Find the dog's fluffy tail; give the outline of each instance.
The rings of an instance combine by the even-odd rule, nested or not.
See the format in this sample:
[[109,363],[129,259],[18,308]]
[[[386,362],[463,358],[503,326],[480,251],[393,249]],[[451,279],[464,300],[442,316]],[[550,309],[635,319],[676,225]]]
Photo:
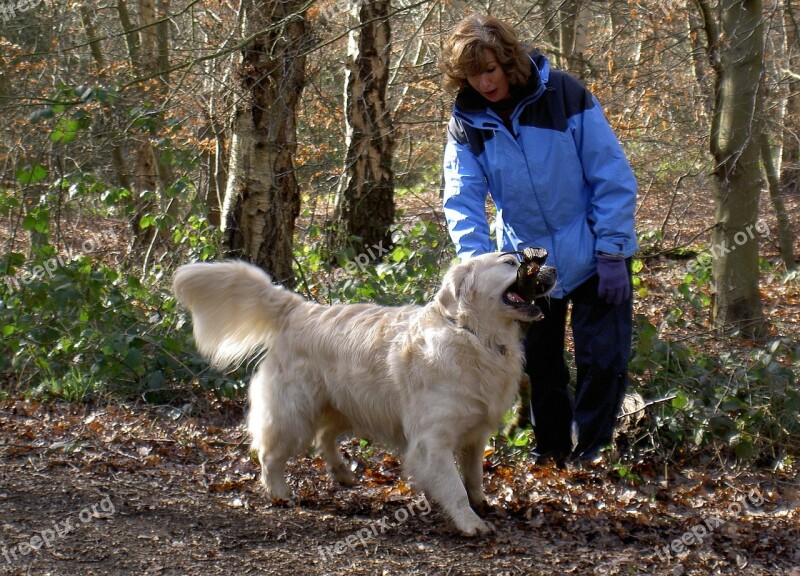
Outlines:
[[221,368],[239,365],[250,356],[267,348],[272,338],[279,329],[285,316],[305,301],[302,297],[273,284],[270,276],[257,267],[243,262],[233,262],[188,264],[180,267],[173,278],[173,290],[179,302],[188,308],[193,315],[194,333],[197,347],[213,364]]

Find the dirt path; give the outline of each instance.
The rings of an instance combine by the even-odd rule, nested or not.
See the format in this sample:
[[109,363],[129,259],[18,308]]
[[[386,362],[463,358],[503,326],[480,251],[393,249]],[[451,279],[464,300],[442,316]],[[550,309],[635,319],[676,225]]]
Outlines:
[[272,506],[257,492],[257,467],[249,458],[239,424],[242,411],[232,406],[205,406],[202,412],[213,417],[188,417],[175,410],[111,406],[89,407],[7,400],[0,403],[0,488],[0,574],[113,575],[348,574],[481,574],[605,574],[743,574],[800,576],[800,488],[796,478],[671,470],[669,482],[649,463],[636,464],[626,482],[606,466],[590,470],[562,469],[490,458],[485,473],[497,534],[487,539],[465,539],[453,533],[440,514],[401,480],[395,459],[352,442],[342,446],[358,467],[360,482],[352,489],[340,489],[328,480],[318,458],[306,457],[292,462],[289,481],[300,496],[296,508]]

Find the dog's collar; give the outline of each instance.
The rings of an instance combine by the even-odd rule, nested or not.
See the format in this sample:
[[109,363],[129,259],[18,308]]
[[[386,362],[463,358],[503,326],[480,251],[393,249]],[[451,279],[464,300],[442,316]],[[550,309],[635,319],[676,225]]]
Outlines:
[[[459,324],[455,319],[448,316],[444,316],[448,320],[458,328],[462,329],[468,332],[474,336],[479,340],[482,340],[473,329],[468,326]],[[487,344],[487,348],[488,347],[496,352],[501,356],[505,356],[507,352],[507,347],[502,344],[496,345],[494,346]]]

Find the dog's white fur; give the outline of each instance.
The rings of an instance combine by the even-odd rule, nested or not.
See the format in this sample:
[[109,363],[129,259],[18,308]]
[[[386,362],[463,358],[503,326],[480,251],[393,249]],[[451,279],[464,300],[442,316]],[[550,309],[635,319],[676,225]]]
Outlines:
[[485,505],[482,463],[486,443],[512,405],[523,368],[520,320],[529,320],[522,311],[504,303],[503,295],[515,280],[519,262],[514,256],[491,253],[451,266],[433,302],[425,306],[384,307],[370,304],[326,306],[309,302],[298,295],[273,284],[270,277],[258,268],[241,262],[182,265],[174,279],[174,291],[179,301],[192,311],[197,348],[221,368],[239,363],[261,350],[264,355],[250,385],[248,427],[262,467],[261,479],[272,499],[291,499],[291,491],[283,476],[287,459],[305,449],[314,438],[336,481],[349,486],[354,480],[339,452],[336,439],[347,431],[399,448],[405,469],[423,492],[442,507],[459,530],[470,535],[494,530],[470,508]]

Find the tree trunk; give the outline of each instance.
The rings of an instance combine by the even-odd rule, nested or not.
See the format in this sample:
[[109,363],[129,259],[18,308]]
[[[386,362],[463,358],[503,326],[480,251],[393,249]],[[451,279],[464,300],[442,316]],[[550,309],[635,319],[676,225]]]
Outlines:
[[577,3],[573,24],[573,34],[571,42],[571,48],[568,56],[569,68],[570,72],[582,78],[586,78],[589,70],[587,66],[586,53],[589,41],[589,28],[592,18],[592,14],[589,3],[581,1]]
[[582,78],[586,77],[586,61],[584,56],[587,40],[587,23],[591,16],[587,2],[580,0],[546,0],[541,4],[545,15],[545,31],[555,50],[555,62],[557,67],[568,70],[574,75]]
[[159,17],[156,27],[157,61],[157,69],[161,72],[160,81],[165,87],[169,86],[170,79],[169,75],[170,57],[170,25],[167,16],[170,12],[170,0],[159,0],[157,14]]
[[247,4],[249,13],[245,15],[245,37],[260,31],[268,31],[257,36],[242,50],[242,59],[236,80],[241,96],[234,109],[228,178],[222,216],[225,245],[229,256],[245,259],[266,269],[275,280],[288,285],[293,284],[293,238],[295,222],[300,210],[300,196],[294,170],[294,158],[296,150],[296,109],[305,81],[305,64],[304,47],[307,37],[305,16],[297,12],[305,3],[297,0],[253,0]]
[[701,31],[703,27],[702,19],[693,11],[690,11],[687,18],[688,34],[691,45],[691,51],[690,55],[696,84],[695,91],[690,95],[691,101],[701,103],[700,109],[705,117],[710,117],[712,113],[712,100],[709,96],[710,90],[707,89],[709,85],[707,63],[703,57],[704,48],[703,44]]
[[768,136],[764,131],[761,136],[761,153],[768,184],[769,193],[776,215],[778,226],[778,242],[781,258],[788,271],[794,270],[797,266],[795,260],[793,243],[794,235],[792,224],[783,199],[775,158],[772,152],[772,148]]
[[[780,181],[781,191],[786,194],[796,194],[798,190],[798,181],[800,181],[800,103],[800,77],[790,76],[788,83],[788,93],[786,101],[786,112],[784,120],[784,132]],[[788,59],[788,70],[798,71],[800,65],[800,58],[797,53],[799,39],[798,35],[797,24],[791,2],[787,2],[784,17],[785,42]]]
[[[221,213],[227,180],[227,167],[228,112],[232,99],[225,88],[231,85],[231,66],[223,64],[216,58],[204,63],[204,82],[206,125],[200,135],[208,144],[204,149],[202,161],[203,167],[200,177],[200,193],[205,205],[209,223],[218,228],[222,226]],[[204,29],[203,38],[206,43],[212,42],[209,33]]]
[[117,5],[117,10],[121,26],[125,34],[125,39],[128,55],[128,61],[131,68],[135,70],[139,62],[139,55],[140,49],[139,44],[138,35],[134,33],[134,26],[131,20],[130,14],[125,0],[118,0]]
[[[133,250],[138,251],[143,250],[152,243],[157,232],[153,227],[142,228],[140,224],[145,215],[159,213],[158,199],[161,194],[158,175],[158,163],[155,150],[150,141],[149,134],[145,131],[141,141],[135,143],[133,190],[136,206],[132,225],[133,239]],[[139,60],[134,62],[134,73],[138,75],[157,69],[158,61],[158,39],[155,26],[156,16],[155,0],[138,0],[139,26],[138,32]],[[149,93],[150,97],[161,100],[156,94]]]
[[335,201],[335,247],[340,248],[356,237],[365,249],[380,247],[388,249],[391,244],[390,228],[395,219],[394,196],[394,176],[392,166],[394,137],[390,111],[386,103],[386,91],[388,82],[390,53],[390,26],[388,18],[392,4],[387,0],[365,2],[354,2],[352,7],[353,29],[350,33],[347,63],[345,72],[346,158],[343,178]]
[[77,6],[81,17],[81,22],[89,44],[91,53],[97,67],[98,76],[102,77],[105,73],[106,64],[103,51],[102,46],[97,33],[92,16],[95,11],[88,5],[84,3]]
[[[224,132],[223,127],[211,117],[198,135],[199,140],[204,141],[205,146],[201,158],[202,167],[198,180],[198,189],[206,209],[206,213],[209,223],[217,227],[221,226],[221,209],[226,183],[226,167],[222,161],[226,156]],[[209,110],[213,112],[213,104],[209,106]]]
[[[98,79],[106,81],[106,62],[103,47],[96,30],[93,19],[93,11],[88,4],[83,3],[79,7],[82,23],[97,69]],[[118,184],[123,188],[130,189],[131,185],[124,156],[119,144],[112,134],[110,138],[110,149],[111,157]],[[113,113],[103,106],[100,114],[101,122],[104,127],[103,132],[109,127],[114,125]]]
[[555,63],[558,68],[569,69],[569,58],[571,53],[575,35],[574,26],[577,9],[577,0],[545,0],[541,3],[545,18],[545,32],[554,49]]
[[[169,236],[168,230],[142,229],[140,225],[142,217],[148,214],[162,214],[167,211],[174,219],[178,217],[176,202],[162,203],[164,190],[172,183],[172,168],[163,159],[157,148],[150,142],[150,134],[159,132],[160,126],[143,134],[143,140],[137,143],[134,185],[136,204],[135,220],[133,228],[135,249],[148,245],[154,246],[158,235],[164,242]],[[154,72],[160,73],[154,91],[141,94],[144,101],[159,110],[165,100],[168,88],[169,48],[169,29],[167,19],[169,4],[168,0],[138,0],[139,16],[138,42],[140,59],[134,66],[136,74],[146,76]]]
[[711,59],[716,73],[715,100],[710,139],[710,150],[715,161],[715,221],[712,271],[715,294],[712,315],[716,328],[723,332],[738,331],[745,337],[761,338],[766,332],[758,282],[759,271],[757,222],[759,197],[763,184],[759,160],[759,89],[763,68],[763,48],[762,7],[760,0],[722,0],[719,4],[719,28],[711,18],[711,11],[706,1],[697,2],[703,9]]

